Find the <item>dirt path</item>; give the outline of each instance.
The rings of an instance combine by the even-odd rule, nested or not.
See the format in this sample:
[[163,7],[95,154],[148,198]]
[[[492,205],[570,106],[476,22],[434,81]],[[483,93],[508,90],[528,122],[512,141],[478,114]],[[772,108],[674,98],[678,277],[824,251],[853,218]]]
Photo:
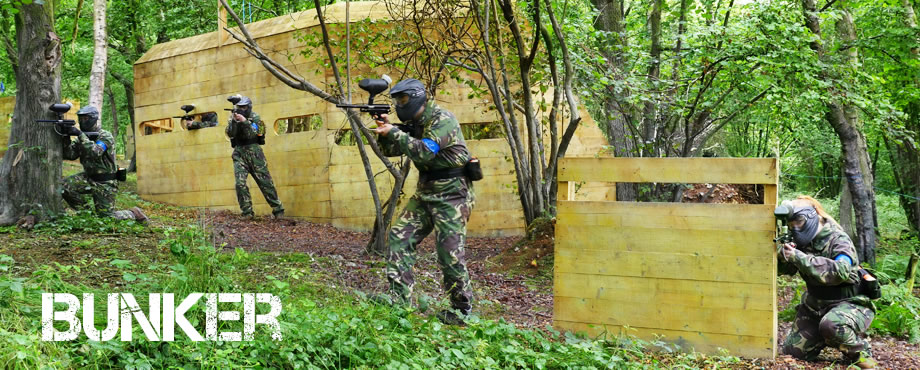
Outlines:
[[[291,220],[276,221],[265,218],[249,221],[228,212],[206,213],[203,218],[214,233],[216,245],[224,245],[225,249],[242,248],[249,251],[300,252],[329,261],[315,266],[332,279],[331,283],[367,293],[380,292],[386,290],[386,280],[383,274],[384,260],[379,257],[367,255],[364,248],[369,238],[369,233],[338,230],[331,226]],[[466,255],[478,304],[475,310],[482,316],[492,318],[501,317],[516,324],[541,329],[552,322],[552,286],[551,273],[541,275],[536,268],[529,269],[530,256],[525,253],[526,259],[509,260],[502,252],[514,248],[534,248],[545,253],[540,244],[553,243],[547,240],[515,245],[517,238],[468,238]],[[902,340],[885,337],[871,338],[874,355],[883,368],[920,369],[920,347]],[[417,292],[438,299],[444,299],[440,286],[440,271],[436,263],[432,238],[427,238],[419,247],[416,268]],[[809,369],[846,368],[838,351],[827,348],[820,357],[824,361],[809,363],[782,356],[773,361],[743,360],[741,368]],[[778,298],[779,310],[786,309],[793,297],[792,288],[783,288]],[[782,343],[792,323],[779,322],[778,343]],[[532,262],[543,264],[553,257],[537,253]]]

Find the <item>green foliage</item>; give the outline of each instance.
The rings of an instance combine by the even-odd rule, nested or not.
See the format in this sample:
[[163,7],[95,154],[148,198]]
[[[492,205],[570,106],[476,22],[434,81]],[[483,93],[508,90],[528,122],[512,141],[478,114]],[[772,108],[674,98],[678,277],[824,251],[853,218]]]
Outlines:
[[914,344],[920,342],[920,298],[914,296],[902,286],[893,284],[882,285],[882,298],[876,301],[876,316],[872,324],[871,329],[878,334],[895,336],[907,339]]
[[[175,342],[149,342],[135,324],[132,341],[90,342],[83,336],[72,342],[44,342],[40,340],[41,319],[39,294],[45,292],[95,293],[96,299],[96,326],[105,325],[105,295],[112,288],[71,285],[65,278],[76,270],[41,266],[25,277],[15,277],[8,272],[15,262],[10,256],[0,255],[0,362],[26,368],[39,367],[202,368],[342,368],[346,367],[429,368],[626,368],[695,367],[739,362],[738,358],[726,355],[676,354],[666,360],[644,350],[652,347],[674,352],[674,345],[658,341],[645,342],[626,337],[587,338],[550,329],[538,330],[521,328],[506,322],[471,318],[467,328],[445,326],[432,317],[421,315],[413,309],[393,308],[373,304],[361,296],[315,284],[309,270],[298,266],[308,260],[296,255],[276,257],[268,254],[253,255],[238,249],[233,253],[220,253],[208,245],[208,234],[195,227],[165,231],[164,246],[182,245],[186,253],[174,254],[172,267],[150,266],[149,277],[142,277],[135,262],[117,258],[104,263],[109,267],[134,276],[121,291],[133,293],[142,307],[146,307],[148,292],[171,292],[180,297],[192,292],[268,292],[282,297],[283,309],[280,318],[283,341],[272,341],[260,324],[253,342],[192,342],[179,332]],[[185,315],[195,328],[204,328],[203,304],[199,303]],[[238,331],[240,324],[223,322],[220,331]],[[241,308],[227,304],[222,310]],[[266,307],[257,306],[260,314]]]
[[63,235],[81,232],[82,233],[90,233],[141,234],[149,231],[146,226],[133,220],[119,220],[109,217],[102,217],[89,210],[82,210],[74,213],[66,215],[47,221],[41,222],[36,225],[35,231],[43,233]]

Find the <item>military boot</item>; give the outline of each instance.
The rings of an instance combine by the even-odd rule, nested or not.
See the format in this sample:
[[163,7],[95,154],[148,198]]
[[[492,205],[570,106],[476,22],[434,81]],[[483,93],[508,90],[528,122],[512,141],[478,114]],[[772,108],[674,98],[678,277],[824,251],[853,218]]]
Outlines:
[[149,219],[142,211],[139,207],[134,207],[130,209],[130,211],[134,217],[135,221],[142,223],[146,223]]
[[846,356],[852,361],[852,365],[861,369],[875,369],[878,367],[878,363],[871,357],[871,352],[864,351],[856,354],[852,356]]
[[277,211],[272,213],[274,219],[279,220],[283,218],[284,216],[284,212],[282,209],[281,211]]
[[[464,312],[455,310],[441,310],[436,316],[443,324],[447,325],[462,326],[466,326],[465,320],[468,315],[469,314]],[[460,312],[459,314],[456,312]]]

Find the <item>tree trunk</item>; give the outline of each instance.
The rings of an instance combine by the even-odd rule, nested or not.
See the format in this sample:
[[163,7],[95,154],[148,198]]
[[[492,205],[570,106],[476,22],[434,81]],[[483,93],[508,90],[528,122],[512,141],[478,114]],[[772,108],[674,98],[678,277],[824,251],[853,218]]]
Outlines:
[[110,108],[111,112],[112,120],[112,128],[111,132],[117,143],[117,141],[119,130],[119,125],[116,104],[114,94],[110,88],[105,88],[106,94],[109,99]]
[[53,7],[34,3],[20,6],[16,21],[19,67],[16,71],[17,93],[9,144],[10,148],[0,163],[0,225],[10,225],[29,213],[44,219],[63,210],[58,185],[61,177],[62,139],[55,133],[52,125],[34,123],[38,119],[54,119],[47,107],[60,101],[61,77],[61,41],[54,31],[53,18]]
[[[622,0],[592,0],[593,5],[600,11],[594,21],[594,29],[609,32],[610,37],[601,47],[601,52],[607,61],[612,79],[621,78],[625,73],[624,69],[625,64],[623,53],[627,45],[625,34],[625,17]],[[603,99],[602,111],[603,117],[598,121],[606,134],[608,142],[614,149],[614,156],[619,157],[628,157],[635,156],[637,149],[636,140],[629,137],[636,137],[631,132],[631,116],[625,112],[633,110],[625,96],[619,96],[611,85]],[[616,199],[622,201],[635,201],[638,197],[638,188],[636,184],[630,183],[617,183],[616,188]]]
[[[873,215],[874,194],[872,190],[871,171],[863,171],[864,163],[868,163],[868,150],[858,126],[858,122],[850,122],[854,115],[847,113],[851,108],[840,102],[831,101],[826,104],[826,119],[835,131],[840,141],[842,150],[844,176],[848,184],[853,201],[855,220],[854,240],[860,261],[871,264],[875,263],[876,228]],[[817,53],[819,59],[824,59],[825,53],[821,40],[821,30],[815,0],[803,0],[805,26],[818,37],[810,43],[811,49]],[[837,27],[843,39],[851,40],[856,38],[851,16],[843,9],[843,16]],[[847,50],[848,63],[855,63],[856,49],[852,47]],[[829,71],[821,71],[819,78],[829,81]]]
[[135,114],[134,109],[135,105],[135,101],[133,85],[133,81],[119,74],[110,71],[109,74],[123,86],[125,91],[127,108],[129,117],[131,130],[125,133],[126,134],[125,159],[131,159],[127,170],[129,172],[136,172],[136,153],[135,142],[136,144]]
[[[910,144],[920,142],[920,99],[915,99],[908,103],[906,108],[907,118],[905,125],[906,132],[913,137],[911,141],[904,138],[895,141],[893,146],[886,137],[885,141],[892,164],[893,173],[901,194],[899,197],[900,203],[908,219],[910,227],[915,234],[920,235],[920,150]],[[918,27],[915,9],[909,0],[902,0],[901,4],[904,9],[904,22],[907,27],[916,31]],[[911,58],[915,60],[920,59],[920,47],[911,47],[909,51]],[[920,78],[914,77],[914,88],[920,87]],[[910,42],[903,45],[911,45]]]
[[[658,86],[660,77],[661,54],[662,50],[660,41],[661,37],[661,21],[663,0],[654,0],[652,4],[648,20],[648,25],[650,41],[648,76],[647,77],[652,86]],[[642,152],[645,157],[656,157],[657,155],[654,145],[657,139],[658,119],[658,99],[649,99],[644,103],[643,112],[642,133],[641,137],[642,141]]]
[[106,12],[107,0],[94,0],[94,54],[89,81],[90,83],[88,101],[88,105],[95,107],[101,112],[103,101],[105,82],[107,58]]

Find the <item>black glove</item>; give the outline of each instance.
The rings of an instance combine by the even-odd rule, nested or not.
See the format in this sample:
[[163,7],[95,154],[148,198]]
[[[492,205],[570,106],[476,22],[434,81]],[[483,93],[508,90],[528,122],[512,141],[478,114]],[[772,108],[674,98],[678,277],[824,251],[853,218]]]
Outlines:
[[82,133],[77,127],[73,126],[65,126],[63,133],[69,136],[78,136]]

